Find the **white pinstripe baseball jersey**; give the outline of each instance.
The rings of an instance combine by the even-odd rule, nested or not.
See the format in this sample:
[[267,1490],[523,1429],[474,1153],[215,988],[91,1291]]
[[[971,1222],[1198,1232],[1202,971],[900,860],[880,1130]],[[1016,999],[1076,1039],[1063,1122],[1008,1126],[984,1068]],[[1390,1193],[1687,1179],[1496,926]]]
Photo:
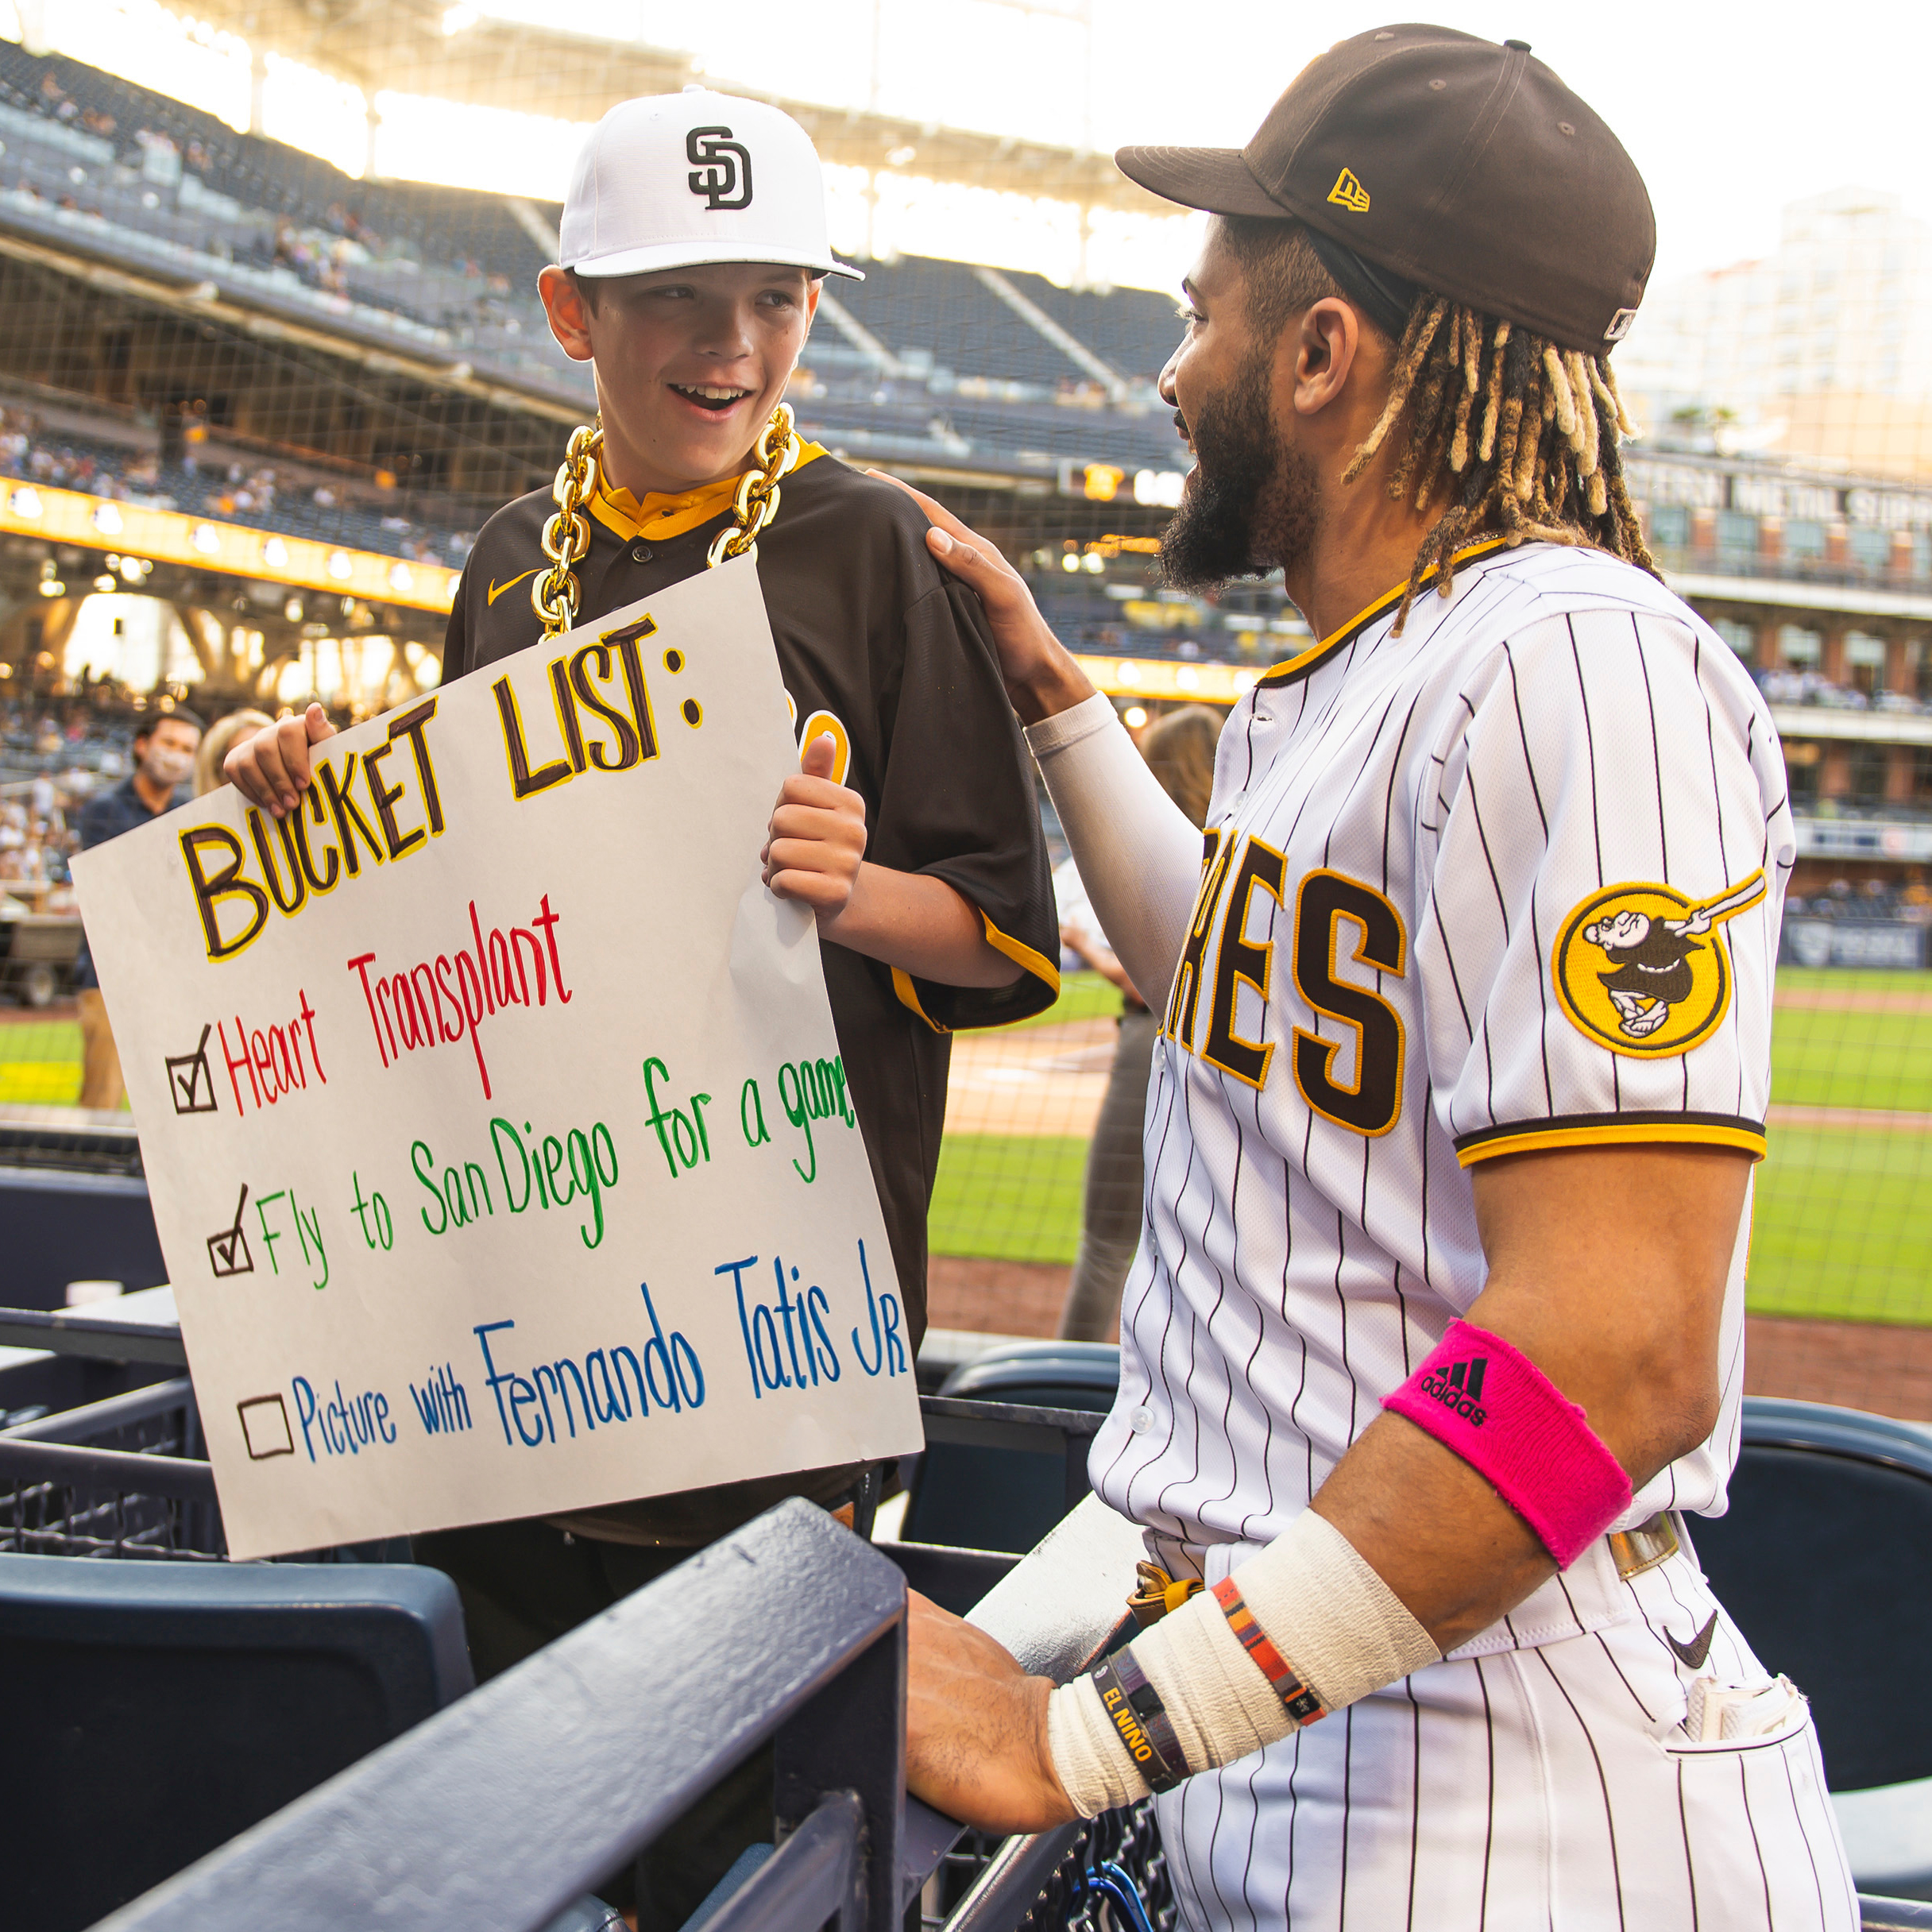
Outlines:
[[[1486,1280],[1467,1168],[1500,1152],[1609,1142],[1700,1142],[1762,1151],[1777,923],[1794,848],[1781,752],[1764,703],[1730,650],[1682,601],[1635,568],[1590,550],[1487,545],[1466,553],[1450,597],[1419,596],[1401,638],[1390,636],[1397,593],[1262,681],[1233,711],[1221,740],[1200,892],[1157,1043],[1146,1125],[1148,1219],[1123,1301],[1121,1396],[1094,1445],[1090,1470],[1105,1500],[1144,1524],[1172,1567],[1197,1571],[1205,1544],[1266,1542],[1281,1531]],[[1737,1443],[1748,1211],[1730,1269],[1721,1337],[1722,1410],[1713,1438],[1644,1486],[1619,1527],[1666,1508],[1720,1509]],[[1607,1562],[1554,1580],[1472,1650],[1502,1650],[1609,1621],[1620,1602]]]

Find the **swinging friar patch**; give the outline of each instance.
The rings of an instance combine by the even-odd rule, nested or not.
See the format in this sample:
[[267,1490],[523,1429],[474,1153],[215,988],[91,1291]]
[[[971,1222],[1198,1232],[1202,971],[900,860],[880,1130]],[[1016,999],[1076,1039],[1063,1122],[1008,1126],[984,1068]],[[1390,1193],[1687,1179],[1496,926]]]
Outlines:
[[1604,887],[1577,906],[1563,923],[1552,952],[1552,976],[1559,1000],[1571,1022],[1590,1039],[1619,1053],[1648,1058],[1683,1054],[1709,1037],[1721,1024],[1732,995],[1732,970],[1721,927],[1726,921],[1761,902],[1767,887],[1761,870],[1711,898],[1694,902],[1667,885],[1629,883]]

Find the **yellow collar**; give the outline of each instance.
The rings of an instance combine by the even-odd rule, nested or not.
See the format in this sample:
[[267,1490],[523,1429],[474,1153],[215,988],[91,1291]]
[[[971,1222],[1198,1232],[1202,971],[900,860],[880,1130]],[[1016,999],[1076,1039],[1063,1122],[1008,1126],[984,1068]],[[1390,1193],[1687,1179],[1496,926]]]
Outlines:
[[[1269,684],[1285,682],[1305,672],[1398,603],[1410,587],[1407,579],[1377,599],[1335,631],[1292,659],[1271,667],[1259,682]],[[1507,539],[1500,536],[1484,538],[1455,553],[1451,561],[1455,566],[1502,547]],[[1416,581],[1418,588],[1432,583],[1439,572],[1437,566],[1431,565]]]
[[[587,505],[596,519],[625,541],[641,536],[653,540],[669,540],[710,521],[729,508],[740,484],[740,476],[732,476],[686,492],[674,493],[647,493],[640,500],[628,490],[610,485],[600,463],[597,471],[597,488]],[[790,474],[828,452],[816,442],[801,440],[799,457]]]

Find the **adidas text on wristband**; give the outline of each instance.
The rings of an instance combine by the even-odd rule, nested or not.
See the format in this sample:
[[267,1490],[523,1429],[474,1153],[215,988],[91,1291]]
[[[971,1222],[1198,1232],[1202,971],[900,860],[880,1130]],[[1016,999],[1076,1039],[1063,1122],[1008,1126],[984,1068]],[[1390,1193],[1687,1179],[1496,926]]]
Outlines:
[[1134,1659],[1130,1648],[1124,1648],[1094,1667],[1090,1675],[1110,1721],[1151,1790],[1158,1794],[1175,1788],[1187,1776],[1185,1760],[1162,1702]]
[[1275,1690],[1289,1714],[1303,1726],[1316,1721],[1327,1714],[1317,1696],[1304,1685],[1267,1636],[1230,1577],[1213,1586],[1212,1592],[1235,1636]]

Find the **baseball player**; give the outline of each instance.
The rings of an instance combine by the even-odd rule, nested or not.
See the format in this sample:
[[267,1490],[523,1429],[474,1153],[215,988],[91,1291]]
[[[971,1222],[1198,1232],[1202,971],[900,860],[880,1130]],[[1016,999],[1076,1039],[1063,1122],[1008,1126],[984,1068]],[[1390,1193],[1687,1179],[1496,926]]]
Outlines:
[[[1150,1626],[1089,1675],[1053,1690],[980,1633],[922,1602],[913,1622],[910,1782],[923,1796],[982,1826],[1035,1829],[1154,1793],[1180,1907],[1195,1927],[1851,1928],[1858,1917],[1804,1698],[1756,1659],[1700,1575],[1685,1517],[1721,1510],[1737,1444],[1751,1166],[1763,1149],[1777,919],[1795,844],[1777,738],[1733,653],[1656,579],[1621,481],[1609,350],[1642,296],[1655,235],[1644,185],[1609,129],[1523,45],[1405,25],[1346,40],[1304,71],[1243,150],[1125,149],[1129,176],[1216,218],[1188,284],[1187,336],[1161,379],[1196,462],[1162,551],[1169,580],[1197,585],[1277,565],[1319,643],[1264,675],[1223,728],[1204,844],[1146,779],[1122,730],[987,546],[941,512],[931,545],[987,603],[1013,695],[1107,935],[1136,984],[1166,989],[1146,1122],[1146,1222],[1123,1300],[1121,1389],[1089,1465],[1101,1497],[1144,1526],[1151,1561],[1136,1609]],[[1672,960],[1633,1030],[1614,955],[1640,925]]]
[[[457,677],[689,577],[752,543],[805,769],[782,787],[763,860],[767,883],[814,906],[839,1047],[880,1197],[914,1348],[925,1324],[926,1216],[943,1125],[951,1030],[1026,1018],[1057,996],[1058,942],[1045,845],[1025,755],[978,599],[942,574],[925,549],[926,520],[902,494],[797,438],[782,400],[827,275],[856,273],[830,253],[819,158],[797,122],[767,105],[697,89],[619,105],[595,129],[576,168],[560,225],[562,261],[539,284],[554,334],[569,355],[593,363],[601,411],[597,431],[577,433],[554,492],[533,492],[490,519],[468,560],[450,620],[443,674]],[[480,1675],[498,1671],[789,1493],[836,1505],[861,1472],[840,1467],[635,1501],[552,1521],[491,1524],[419,1540],[419,1554],[457,1577]],[[680,1924],[746,1841],[770,1836],[769,1760],[710,1818],[674,1827],[659,1853],[645,1922]],[[308,747],[327,733],[319,713],[285,721],[230,759],[230,775],[255,802],[287,810],[308,778]]]

